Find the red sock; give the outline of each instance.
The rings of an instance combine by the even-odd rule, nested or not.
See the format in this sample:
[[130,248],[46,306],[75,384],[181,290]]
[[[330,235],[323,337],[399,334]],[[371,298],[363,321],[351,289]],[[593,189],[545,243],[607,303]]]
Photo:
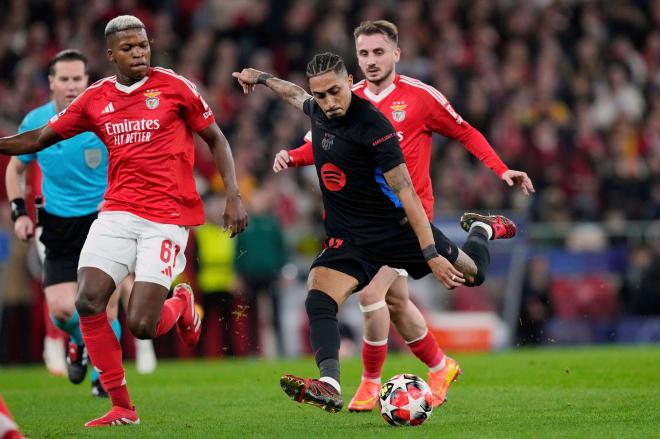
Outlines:
[[133,408],[127,391],[125,379],[125,372],[122,366],[122,353],[121,346],[114,333],[108,321],[106,311],[96,315],[90,316],[80,316],[80,324],[84,340],[90,360],[100,372],[99,378],[103,386],[109,393],[113,405],[131,409]]
[[24,437],[19,433],[18,428],[11,415],[4,401],[0,395],[0,439],[21,439]]
[[376,345],[370,344],[363,339],[362,348],[362,357],[364,370],[363,373],[363,377],[369,379],[380,379],[382,368],[386,358],[388,349],[387,343],[380,345]]
[[0,413],[1,413],[5,415],[9,418],[11,419],[12,418],[11,413],[10,413],[6,404],[1,396],[0,397]]
[[161,313],[160,319],[157,326],[155,337],[161,336],[169,331],[175,324],[181,315],[186,310],[187,303],[182,297],[172,297],[164,302]]
[[24,438],[16,428],[14,422],[9,418],[1,414],[0,415],[0,439],[22,439]]
[[408,344],[413,354],[430,368],[438,366],[445,356],[444,352],[440,349],[434,336],[427,330],[426,335],[420,339]]

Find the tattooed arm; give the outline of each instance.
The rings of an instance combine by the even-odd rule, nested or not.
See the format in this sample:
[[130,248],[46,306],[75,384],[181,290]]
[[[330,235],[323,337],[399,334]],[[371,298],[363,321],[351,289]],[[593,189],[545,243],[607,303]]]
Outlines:
[[304,102],[313,97],[307,93],[300,87],[290,82],[278,78],[268,73],[247,67],[240,72],[233,72],[232,76],[236,78],[242,87],[245,94],[247,94],[254,90],[255,84],[262,84],[268,87],[278,94],[283,100],[302,111]]
[[423,254],[435,277],[446,287],[451,289],[464,283],[464,278],[461,272],[454,267],[446,258],[438,255],[431,227],[421,202],[415,191],[406,165],[402,163],[383,174],[389,187],[393,190],[403,205],[408,221],[419,241]]
[[413,187],[411,179],[406,165],[402,163],[394,168],[384,173],[385,178],[389,187],[393,190],[403,205],[407,217],[410,225],[413,229],[418,239],[422,249],[434,244],[435,243],[429,222],[420,200]]

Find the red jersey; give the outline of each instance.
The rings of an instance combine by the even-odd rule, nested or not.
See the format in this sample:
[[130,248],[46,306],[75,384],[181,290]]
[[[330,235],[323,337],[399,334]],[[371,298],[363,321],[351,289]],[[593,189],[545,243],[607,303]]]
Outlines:
[[[402,75],[396,75],[392,84],[377,95],[367,89],[367,83],[364,79],[353,86],[353,93],[369,101],[383,113],[395,128],[411,178],[414,187],[430,221],[433,216],[433,206],[434,200],[429,169],[431,156],[432,136],[434,132],[463,143],[468,150],[483,162],[499,176],[508,169],[480,132],[465,121],[458,115],[449,102],[437,89],[418,80]],[[303,147],[290,152],[294,167],[313,163],[310,133],[305,136],[306,143]]]
[[109,158],[108,183],[102,211],[126,211],[154,222],[187,226],[198,225],[204,222],[203,206],[193,178],[194,151],[193,132],[202,131],[215,121],[214,115],[193,84],[183,77],[166,68],[152,67],[144,79],[130,86],[119,84],[115,76],[102,79],[89,87],[71,103],[68,108],[50,120],[49,125],[61,138],[68,138],[85,131],[92,131],[107,145]]

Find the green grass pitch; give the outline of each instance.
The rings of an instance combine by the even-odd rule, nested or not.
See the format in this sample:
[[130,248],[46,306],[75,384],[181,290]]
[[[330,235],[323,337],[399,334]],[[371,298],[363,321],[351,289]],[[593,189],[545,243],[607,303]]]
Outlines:
[[[627,347],[523,350],[481,355],[456,355],[465,374],[449,390],[449,402],[434,411],[429,421],[418,427],[392,427],[384,423],[377,413],[355,414],[343,410],[337,414],[330,414],[311,406],[302,406],[287,399],[278,384],[280,374],[314,375],[316,371],[312,358],[287,360],[161,361],[155,375],[139,376],[131,364],[127,365],[128,384],[142,422],[139,426],[85,429],[83,423],[109,410],[109,401],[92,398],[88,381],[76,387],[65,379],[48,376],[43,366],[0,368],[0,390],[25,435],[32,438],[111,437],[169,438],[264,437],[308,438],[325,437],[357,438],[378,437],[475,438],[660,438],[660,346]],[[383,377],[405,372],[426,376],[425,368],[410,355],[391,355],[385,365]],[[343,393],[347,403],[359,381],[360,365],[358,358],[342,360]]]

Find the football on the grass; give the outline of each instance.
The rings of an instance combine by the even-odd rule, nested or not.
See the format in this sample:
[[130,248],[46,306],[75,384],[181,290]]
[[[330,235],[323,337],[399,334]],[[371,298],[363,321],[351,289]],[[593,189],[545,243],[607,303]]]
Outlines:
[[414,426],[419,425],[426,421],[432,414],[433,402],[433,397],[432,392],[428,384],[416,375],[408,374],[401,374],[393,377],[383,384],[379,397],[379,405],[383,419],[389,424],[395,426],[402,426],[409,425]]

